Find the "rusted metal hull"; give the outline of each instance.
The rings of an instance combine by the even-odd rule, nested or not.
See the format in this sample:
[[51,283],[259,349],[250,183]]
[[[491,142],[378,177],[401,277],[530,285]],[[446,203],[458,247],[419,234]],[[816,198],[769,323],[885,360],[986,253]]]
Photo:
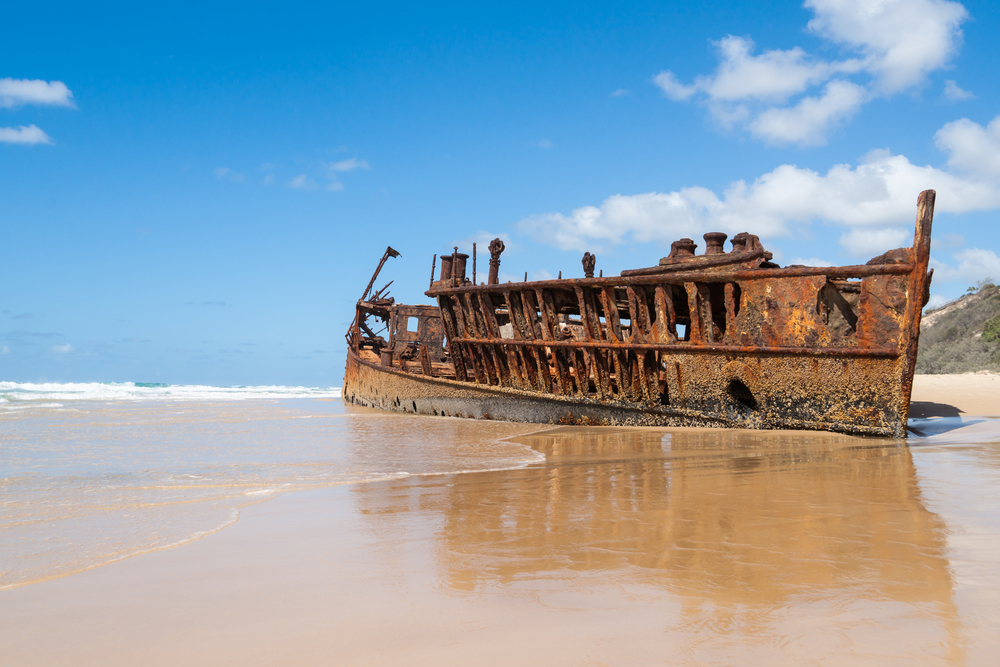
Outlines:
[[[546,395],[505,387],[491,387],[410,373],[365,361],[349,350],[342,399],[353,404],[404,413],[535,423],[635,426],[693,426],[727,428],[831,430],[858,435],[904,437],[904,423],[899,418],[907,402],[901,394],[896,360],[868,359],[849,362],[833,358],[800,358],[770,354],[753,360],[737,354],[708,357],[691,353],[677,357],[677,364],[688,371],[679,378],[675,371],[669,381],[675,387],[676,405],[641,405],[623,400],[603,400],[572,396]],[[718,381],[736,372],[752,388],[758,404],[754,409],[732,401],[727,383]],[[770,383],[766,378],[781,378]]]

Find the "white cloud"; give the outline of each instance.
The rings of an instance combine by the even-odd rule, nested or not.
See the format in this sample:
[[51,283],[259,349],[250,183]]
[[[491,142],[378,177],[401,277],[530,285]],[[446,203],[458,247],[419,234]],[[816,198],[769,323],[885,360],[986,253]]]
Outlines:
[[38,144],[52,144],[51,138],[42,130],[33,124],[29,126],[20,126],[19,128],[5,127],[0,127],[0,143],[7,143],[31,145]]
[[[786,163],[748,183],[742,180],[731,183],[720,196],[704,187],[689,187],[667,193],[654,192],[609,197],[599,206],[583,206],[567,214],[553,213],[530,216],[517,223],[519,230],[542,242],[567,250],[595,250],[627,241],[668,243],[682,236],[694,237],[708,231],[740,232],[747,231],[766,237],[789,235],[795,226],[820,221],[851,228],[864,227],[869,230],[845,233],[840,243],[851,253],[862,254],[868,250],[898,247],[903,232],[891,228],[913,225],[917,193],[930,188],[937,190],[936,211],[950,213],[1000,208],[1000,181],[987,171],[960,175],[930,166],[917,166],[903,156],[880,150],[871,152],[855,165],[835,165],[824,174]],[[946,150],[951,150],[951,144],[939,143]],[[989,126],[1000,125],[1000,116]]]
[[24,105],[32,104],[37,105],[64,106],[74,108],[73,94],[63,82],[57,81],[48,82],[41,80],[35,80],[4,78],[0,80],[0,108],[14,108]]
[[261,182],[265,185],[273,185],[275,182],[275,178],[273,174],[266,174]]
[[362,169],[369,170],[370,168],[369,164],[364,160],[360,160],[355,157],[353,158],[326,164],[328,169],[334,172],[349,172],[359,168]]
[[[945,66],[957,51],[963,37],[959,25],[969,17],[962,4],[945,0],[807,0],[804,6],[815,12],[808,28],[825,39],[850,47],[860,57],[831,61],[814,58],[799,47],[783,50],[766,50],[757,56],[752,39],[730,35],[714,43],[719,55],[719,65],[710,76],[696,76],[692,84],[683,84],[671,70],[661,71],[652,81],[673,101],[697,100],[703,101],[716,121],[725,127],[746,122],[752,133],[770,142],[795,143],[803,146],[823,144],[831,127],[849,118],[876,95],[890,95],[921,84],[929,73]],[[860,74],[871,75],[869,88],[848,78]],[[946,87],[946,95],[968,95],[953,83]],[[809,90],[825,84],[823,95],[809,95]],[[793,97],[808,95],[782,109]]]
[[621,88],[614,90],[610,95],[612,97],[617,97],[626,96],[630,94],[629,90]]
[[977,281],[989,278],[994,279],[1000,279],[1000,258],[994,251],[976,248],[966,248],[953,253],[952,257],[958,264],[951,266],[937,261],[932,256],[931,265],[935,270],[935,280],[946,282],[960,280],[974,285]]
[[0,355],[5,355],[9,354],[10,350],[11,349],[7,346],[4,346],[0,347]]
[[871,257],[882,253],[890,249],[912,245],[913,230],[899,227],[888,227],[886,228],[854,228],[841,236],[840,245],[855,257]]
[[959,87],[954,80],[946,80],[943,92],[943,96],[949,101],[956,102],[970,100],[976,97],[973,93],[964,90]]
[[553,148],[554,144],[548,139],[543,138],[538,141],[533,141],[529,143],[534,146],[547,150]]
[[344,185],[340,180],[335,180],[327,185],[324,189],[328,191],[341,191],[344,189]]
[[721,62],[713,77],[697,77],[695,85],[706,93],[714,100],[735,100],[756,99],[780,103],[814,85],[821,83],[837,72],[856,72],[860,65],[857,61],[836,62],[832,63],[812,60],[799,46],[789,50],[769,50],[758,56],[753,55],[755,45],[752,39],[732,36],[727,37],[715,43],[721,58]]
[[961,24],[970,17],[962,4],[945,0],[806,0],[804,6],[814,11],[816,15],[807,25],[810,30],[832,41],[852,46],[864,56],[866,69],[876,77],[876,86],[883,93],[894,93],[922,83],[928,73],[944,66],[957,51],[962,39]]
[[61,345],[56,345],[51,348],[51,351],[58,354],[66,354],[74,350],[70,344],[66,343]]
[[838,124],[854,115],[868,99],[865,88],[847,81],[833,81],[827,84],[822,97],[805,97],[792,107],[784,108],[771,108],[760,114],[749,126],[754,134],[774,143],[796,143],[805,146],[825,143],[829,131]]
[[943,151],[950,153],[948,164],[961,170],[974,173],[1000,176],[1000,116],[996,116],[985,128],[977,123],[965,118],[945,124],[935,135],[935,143]]
[[310,190],[314,190],[318,187],[316,183],[304,174],[300,174],[288,183],[288,187],[295,189],[308,191]]

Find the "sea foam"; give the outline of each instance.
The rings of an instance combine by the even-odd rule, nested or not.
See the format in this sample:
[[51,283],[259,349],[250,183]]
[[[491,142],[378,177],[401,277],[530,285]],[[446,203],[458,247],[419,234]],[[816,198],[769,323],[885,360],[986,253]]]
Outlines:
[[277,398],[340,398],[341,388],[329,387],[275,386],[275,385],[222,387],[199,385],[171,385],[156,383],[30,383],[0,382],[0,408],[12,409],[16,403],[46,401],[132,401],[155,400],[194,401],[222,401]]

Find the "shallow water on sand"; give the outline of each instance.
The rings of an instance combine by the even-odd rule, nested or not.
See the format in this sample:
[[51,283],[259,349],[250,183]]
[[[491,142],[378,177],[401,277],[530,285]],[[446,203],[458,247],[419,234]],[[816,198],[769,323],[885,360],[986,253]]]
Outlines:
[[58,577],[156,549],[183,544],[236,522],[240,508],[287,491],[421,475],[520,467],[543,457],[526,447],[499,439],[537,429],[533,426],[458,420],[409,420],[403,415],[367,410],[347,411],[340,401],[286,400],[206,401],[76,401],[23,403],[24,409],[0,412],[0,589]]

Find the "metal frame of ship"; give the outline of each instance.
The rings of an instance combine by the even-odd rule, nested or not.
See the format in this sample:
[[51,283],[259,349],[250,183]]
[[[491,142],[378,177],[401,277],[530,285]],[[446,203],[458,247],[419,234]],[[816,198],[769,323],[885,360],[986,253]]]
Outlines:
[[342,397],[350,403],[392,411],[442,416],[560,424],[827,430],[867,436],[905,437],[921,316],[933,272],[928,269],[935,191],[920,193],[913,247],[891,250],[862,265],[832,267],[778,266],[754,234],[738,233],[725,251],[726,233],[705,233],[706,251],[699,255],[691,238],[673,242],[670,254],[653,267],[622,271],[619,276],[594,276],[595,256],[583,256],[584,278],[515,282],[498,282],[502,240],[491,242],[488,283],[476,285],[475,244],[471,280],[465,277],[469,256],[456,249],[432,264],[430,288],[424,294],[437,300],[437,306],[396,304],[385,288],[371,291],[386,260],[400,254],[388,247],[360,301],[347,336],[348,352]]

